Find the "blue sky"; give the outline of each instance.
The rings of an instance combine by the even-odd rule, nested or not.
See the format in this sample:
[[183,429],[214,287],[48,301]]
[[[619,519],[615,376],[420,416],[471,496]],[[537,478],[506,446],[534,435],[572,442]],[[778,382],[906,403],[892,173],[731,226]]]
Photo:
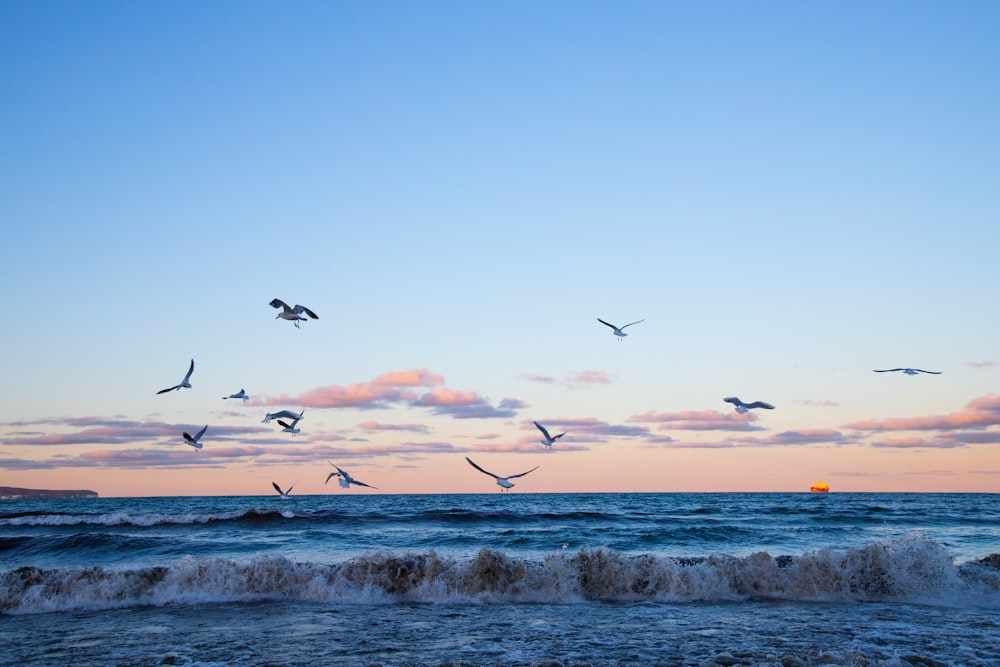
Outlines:
[[[555,453],[534,490],[609,490],[601,470],[661,467],[703,490],[739,488],[741,476],[712,477],[739,453],[765,467],[752,488],[798,489],[810,476],[914,488],[996,490],[1000,433],[996,302],[1000,156],[999,9],[995,3],[845,2],[250,3],[0,2],[0,146],[0,215],[6,222],[0,269],[11,302],[0,320],[6,353],[0,468],[13,485],[56,485],[60,475],[134,493],[115,473],[151,481],[164,473],[227,469],[233,492],[253,492],[269,474],[336,458],[414,491],[421,468],[449,468],[462,477],[439,490],[476,490],[464,454],[516,468]],[[734,394],[779,405],[750,421],[740,442],[728,430],[664,428],[636,417],[699,412],[709,426],[731,412],[720,398]],[[320,395],[294,442],[259,429],[266,404]],[[375,405],[329,403],[330,389],[386,387],[375,380],[422,369],[422,384],[391,385],[406,396]],[[576,428],[558,453],[534,447],[531,418]],[[321,316],[296,330],[266,305],[274,297],[309,306]],[[936,427],[857,430],[852,423],[937,416]],[[211,423],[199,461],[174,432]],[[178,382],[192,356],[198,364],[190,392],[154,397],[155,390]],[[947,421],[977,401],[989,417],[963,432]],[[645,318],[621,344],[595,318],[621,323]],[[915,378],[870,372],[897,365],[944,372]],[[253,405],[234,409],[219,399],[245,385]],[[109,428],[99,438],[82,435],[79,419]],[[211,455],[213,431],[231,449],[228,459]],[[678,461],[681,450],[700,449],[701,460]],[[59,445],[38,444],[54,433],[68,435]],[[785,477],[768,477],[791,458]],[[886,481],[900,467],[911,476]]]

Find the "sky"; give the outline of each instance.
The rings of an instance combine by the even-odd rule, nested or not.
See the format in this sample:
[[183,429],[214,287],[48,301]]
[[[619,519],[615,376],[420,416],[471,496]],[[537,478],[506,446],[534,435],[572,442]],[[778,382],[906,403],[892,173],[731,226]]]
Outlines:
[[[464,460],[505,476],[537,467],[512,492],[806,491],[818,479],[837,491],[996,492],[1000,489],[1000,122],[1000,5],[994,2],[590,2],[250,2],[0,1],[0,277],[9,303],[0,316],[4,369],[0,390],[0,486],[95,490],[103,496],[267,494],[294,483],[296,493],[494,493],[496,485]],[[268,305],[275,297],[319,315],[296,328]],[[294,436],[263,417],[280,409],[306,410]],[[379,490],[324,484],[332,462]],[[775,405],[740,416],[722,399],[730,395]],[[547,449],[532,421],[567,435]],[[193,358],[191,389],[156,394],[181,380]],[[596,318],[620,325],[639,320],[620,340]],[[938,371],[940,375],[871,372],[898,366]],[[207,425],[201,451],[181,438]],[[244,387],[251,401],[222,399]]]

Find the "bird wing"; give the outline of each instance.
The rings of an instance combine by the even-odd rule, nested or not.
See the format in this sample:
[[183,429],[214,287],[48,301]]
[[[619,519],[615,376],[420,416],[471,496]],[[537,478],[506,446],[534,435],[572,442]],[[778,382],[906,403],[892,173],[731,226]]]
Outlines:
[[195,441],[200,440],[207,430],[207,425],[206,425],[196,434],[194,439],[197,440]]
[[181,385],[177,385],[161,390],[155,393],[160,394],[161,394],[169,392],[175,390],[179,389]]
[[333,472],[331,472],[326,479],[324,483],[324,484],[328,483],[329,479],[340,476],[338,475],[340,474]]
[[874,372],[881,372],[879,373],[887,372],[904,371],[902,370],[906,370],[902,368],[894,368],[892,369],[874,370]]
[[481,472],[499,480],[500,477],[490,472],[485,470],[473,462],[469,457],[465,457],[469,464]]
[[294,313],[299,314],[304,313],[313,319],[319,319],[317,315],[312,311],[304,306],[300,305],[296,305],[293,310]]
[[754,408],[775,409],[773,405],[762,401],[756,401],[745,406],[750,409]]
[[553,441],[557,440],[567,434],[564,432],[557,435],[552,438]]
[[291,308],[287,304],[281,300],[276,298],[271,301],[269,305],[276,309],[281,308],[287,312],[291,312]]
[[744,405],[742,401],[737,397],[727,397],[723,399],[725,403],[727,402],[737,406]]
[[183,432],[182,435],[185,440],[186,441],[191,444],[195,444],[194,438],[189,434],[187,432]]
[[623,329],[634,324],[636,324],[644,321],[644,319],[637,321],[629,323],[629,324],[624,325],[619,329]]
[[194,369],[194,360],[192,359],[188,370],[186,374],[182,383],[186,383],[189,381]]
[[361,482],[352,478],[350,482],[356,485],[360,485],[369,488],[377,489],[377,487]]
[[597,318],[598,321],[605,325],[610,327],[615,330],[620,330],[616,326],[605,321],[599,318]]
[[518,474],[508,476],[507,479],[511,479],[518,478],[524,476],[537,469],[540,466],[536,466],[536,467],[531,469],[531,470]]
[[282,491],[280,487],[274,482],[272,482],[272,485],[277,492],[281,495],[286,495],[286,493]]
[[287,423],[280,419],[277,420],[277,421],[279,425],[286,429],[290,428],[290,427]]
[[551,440],[553,440],[552,439],[548,431],[540,424],[536,421],[533,421],[534,425],[543,433],[546,439]]
[[924,370],[915,368],[914,370],[922,373],[935,374],[941,374],[941,372],[937,372]]

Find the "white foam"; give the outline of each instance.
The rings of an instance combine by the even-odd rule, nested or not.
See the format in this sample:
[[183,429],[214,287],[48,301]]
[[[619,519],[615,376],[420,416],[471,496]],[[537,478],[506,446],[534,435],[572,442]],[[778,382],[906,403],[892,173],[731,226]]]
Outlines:
[[540,560],[516,558],[499,551],[483,548],[473,559],[461,560],[431,552],[417,553],[373,552],[335,564],[293,561],[281,556],[259,555],[244,561],[215,557],[186,557],[167,567],[126,570],[21,568],[0,573],[0,613],[33,613],[66,610],[271,599],[366,605],[404,603],[525,603],[560,604],[599,601],[650,601],[654,602],[733,601],[764,598],[799,601],[887,601],[924,604],[1000,608],[1000,572],[986,565],[968,564],[957,568],[944,546],[915,535],[839,551],[827,548],[777,560],[763,551],[743,558],[718,554],[699,559],[676,559],[669,556],[620,554],[605,548],[555,552]]

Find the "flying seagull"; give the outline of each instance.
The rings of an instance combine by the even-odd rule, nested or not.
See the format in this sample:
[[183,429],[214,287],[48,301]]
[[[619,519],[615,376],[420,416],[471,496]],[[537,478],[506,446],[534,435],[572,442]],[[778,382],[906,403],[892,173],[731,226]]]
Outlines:
[[526,472],[518,474],[501,477],[495,474],[485,470],[476,464],[470,459],[470,458],[465,457],[469,464],[481,472],[495,478],[497,484],[501,487],[500,491],[502,492],[515,486],[512,482],[508,481],[511,479],[518,478],[528,474],[538,468],[538,466]]
[[282,427],[284,433],[285,432],[291,433],[294,435],[300,434],[300,429],[296,427],[301,417],[293,420],[290,424],[286,422],[281,419],[277,419],[278,424]]
[[245,401],[249,400],[250,397],[246,394],[244,389],[243,388],[238,392],[222,398],[225,399],[241,399]]
[[313,319],[319,319],[317,315],[312,311],[304,306],[298,305],[291,307],[280,299],[275,298],[269,304],[275,308],[280,308],[283,310],[275,317],[278,318],[293,321],[296,328],[299,328],[299,321],[305,321],[307,318],[302,315],[304,314]]
[[637,321],[618,327],[603,320],[597,318],[598,321],[613,329],[613,334],[618,337],[619,337],[619,341],[624,337],[628,335],[623,330],[629,326],[645,321],[643,320],[645,319]]
[[182,433],[185,442],[196,449],[202,449],[203,446],[200,440],[207,430],[207,425],[206,425],[192,437],[189,433],[185,432]]
[[736,412],[742,414],[746,413],[748,410],[757,408],[770,409],[775,409],[775,406],[762,401],[757,401],[750,403],[745,403],[736,397],[728,397],[723,399],[726,402],[733,404],[736,408]]
[[540,443],[550,447],[560,438],[567,434],[566,433],[562,433],[555,436],[550,436],[549,432],[540,424],[536,421],[533,421],[533,423],[542,433],[545,439]]
[[324,484],[325,484],[333,477],[339,477],[338,482],[341,487],[345,489],[349,488],[351,484],[363,486],[374,489],[378,488],[357,480],[334,464],[328,461],[330,465],[336,468],[337,472],[330,472]]
[[900,371],[908,375],[916,375],[920,373],[935,374],[941,374],[941,372],[930,371],[914,368],[893,368],[895,369],[874,370],[874,372],[895,372]]
[[272,485],[279,494],[282,499],[286,499],[290,497],[290,493],[294,487],[294,484],[284,491],[274,482],[272,482]]
[[190,379],[194,369],[194,360],[192,359],[188,370],[182,381],[177,385],[158,391],[157,394],[161,394],[183,388],[191,388]]
[[283,410],[273,413],[267,413],[265,417],[262,421],[262,423],[268,423],[271,419],[284,418],[293,419],[297,421],[303,418],[304,412],[298,413],[288,410]]

